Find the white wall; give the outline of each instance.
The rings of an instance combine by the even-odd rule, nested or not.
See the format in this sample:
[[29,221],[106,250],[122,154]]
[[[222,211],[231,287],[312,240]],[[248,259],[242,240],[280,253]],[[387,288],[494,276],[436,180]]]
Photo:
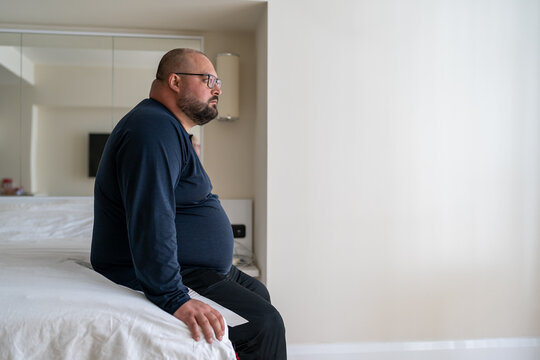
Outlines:
[[289,344],[314,343],[463,339],[472,338],[540,336],[540,327],[540,91],[540,2],[531,0],[482,0],[440,1],[416,0],[346,1],[270,0],[268,6],[268,150],[267,279],[274,301],[286,321]]

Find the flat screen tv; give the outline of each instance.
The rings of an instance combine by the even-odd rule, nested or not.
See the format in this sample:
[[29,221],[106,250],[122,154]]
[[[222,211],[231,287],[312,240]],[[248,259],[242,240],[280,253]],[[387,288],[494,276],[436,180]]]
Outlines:
[[90,133],[89,136],[89,177],[95,177],[97,172],[98,167],[105,145],[110,134],[106,133]]

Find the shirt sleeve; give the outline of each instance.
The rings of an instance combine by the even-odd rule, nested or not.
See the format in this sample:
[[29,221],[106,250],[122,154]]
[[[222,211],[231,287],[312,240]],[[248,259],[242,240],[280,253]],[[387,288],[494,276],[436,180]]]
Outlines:
[[135,274],[147,298],[161,308],[171,314],[190,299],[187,287],[183,285],[177,253],[177,237],[175,223],[175,199],[174,190],[179,179],[182,165],[181,138],[176,128],[171,123],[166,126],[152,122],[141,122],[125,133],[116,156],[118,182],[120,186],[122,199],[125,209],[129,243]]

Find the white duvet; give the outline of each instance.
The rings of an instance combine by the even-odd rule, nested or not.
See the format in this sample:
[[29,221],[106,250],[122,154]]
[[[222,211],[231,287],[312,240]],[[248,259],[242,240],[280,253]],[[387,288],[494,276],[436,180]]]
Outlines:
[[0,359],[202,359],[231,360],[236,358],[228,337],[210,344],[203,340],[196,342],[192,339],[186,325],[150,302],[140,293],[113,283],[92,270],[89,263],[89,232],[92,224],[88,220],[88,200],[41,200],[27,204],[1,200],[0,205]]

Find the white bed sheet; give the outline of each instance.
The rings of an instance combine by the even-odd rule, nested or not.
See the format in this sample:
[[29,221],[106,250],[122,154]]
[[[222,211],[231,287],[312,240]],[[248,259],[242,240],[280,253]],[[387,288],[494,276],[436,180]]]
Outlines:
[[[91,222],[86,221],[88,201],[60,201],[52,206],[46,200],[39,204],[16,204],[0,200],[0,359],[191,359],[231,360],[236,358],[227,335],[222,342],[215,340],[212,345],[203,340],[195,342],[185,324],[148,301],[143,294],[115,284],[92,270],[89,263],[89,251]],[[14,226],[18,216],[25,227]],[[83,212],[76,217],[77,209]],[[44,209],[49,209],[49,214],[43,213]],[[42,223],[36,225],[36,218]],[[36,211],[33,217],[29,212]]]

